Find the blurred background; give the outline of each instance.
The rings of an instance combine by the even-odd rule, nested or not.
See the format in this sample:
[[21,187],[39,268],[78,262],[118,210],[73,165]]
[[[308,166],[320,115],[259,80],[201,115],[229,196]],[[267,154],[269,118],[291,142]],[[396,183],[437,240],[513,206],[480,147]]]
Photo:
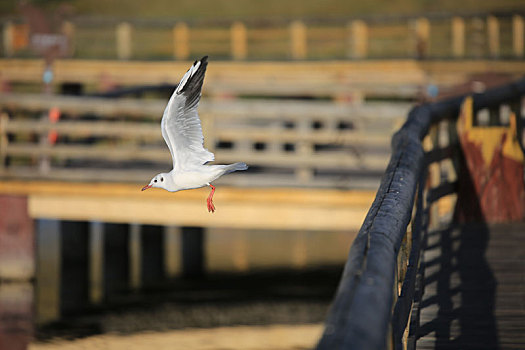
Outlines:
[[[463,1],[399,0],[395,1],[155,0],[43,0],[25,1],[5,0],[0,3],[0,256],[0,349],[108,349],[156,347],[170,349],[307,349],[315,346],[351,244],[367,212],[389,158],[391,134],[402,125],[412,105],[477,91],[516,79],[525,73],[525,4],[519,0]],[[160,119],[168,98],[191,62],[209,54],[209,63],[199,110],[207,148],[214,152],[218,163],[244,161],[251,166],[247,172],[233,174],[217,180],[216,213],[208,214],[205,205],[208,188],[171,194],[158,190],[139,192],[155,173],[171,170],[170,154],[160,134]]]

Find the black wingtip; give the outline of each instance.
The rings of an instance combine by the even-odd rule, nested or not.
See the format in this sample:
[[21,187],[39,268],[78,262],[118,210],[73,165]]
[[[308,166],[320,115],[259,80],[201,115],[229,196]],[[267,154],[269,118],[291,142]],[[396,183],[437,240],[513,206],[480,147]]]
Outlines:
[[206,63],[207,63],[208,55],[205,56],[204,56],[199,60],[195,60],[193,64],[194,66],[199,62],[201,62],[201,64]]
[[186,108],[191,108],[198,103],[199,99],[200,99],[201,91],[206,70],[208,64],[207,60],[208,56],[204,56],[199,60],[195,61],[194,66],[197,65],[197,62],[200,62],[199,66],[196,70],[188,79],[184,86],[180,89],[179,94],[183,94],[187,97],[186,104]]

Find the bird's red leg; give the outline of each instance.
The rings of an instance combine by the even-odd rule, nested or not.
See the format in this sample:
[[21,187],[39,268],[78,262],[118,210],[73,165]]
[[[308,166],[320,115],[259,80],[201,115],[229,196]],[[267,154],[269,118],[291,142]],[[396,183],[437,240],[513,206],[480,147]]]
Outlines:
[[215,211],[215,207],[213,203],[213,196],[215,191],[215,187],[213,185],[209,184],[212,190],[207,199],[207,205],[208,211],[213,213]]

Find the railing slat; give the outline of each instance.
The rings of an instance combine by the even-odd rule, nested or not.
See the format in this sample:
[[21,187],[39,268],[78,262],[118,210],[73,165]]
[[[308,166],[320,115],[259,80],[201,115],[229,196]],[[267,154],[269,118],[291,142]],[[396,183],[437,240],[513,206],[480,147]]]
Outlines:
[[514,15],[512,21],[512,25],[513,51],[515,58],[522,58],[524,54],[524,20],[522,15]]

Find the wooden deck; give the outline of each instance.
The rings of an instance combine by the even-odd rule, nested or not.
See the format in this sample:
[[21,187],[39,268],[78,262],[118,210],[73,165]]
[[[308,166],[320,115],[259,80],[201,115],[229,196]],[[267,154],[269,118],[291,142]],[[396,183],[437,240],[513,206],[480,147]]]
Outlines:
[[421,305],[421,319],[417,344],[417,349],[525,349],[525,246],[523,242],[525,223],[488,225],[480,224],[471,224],[430,233],[424,258],[425,267],[424,293]]

